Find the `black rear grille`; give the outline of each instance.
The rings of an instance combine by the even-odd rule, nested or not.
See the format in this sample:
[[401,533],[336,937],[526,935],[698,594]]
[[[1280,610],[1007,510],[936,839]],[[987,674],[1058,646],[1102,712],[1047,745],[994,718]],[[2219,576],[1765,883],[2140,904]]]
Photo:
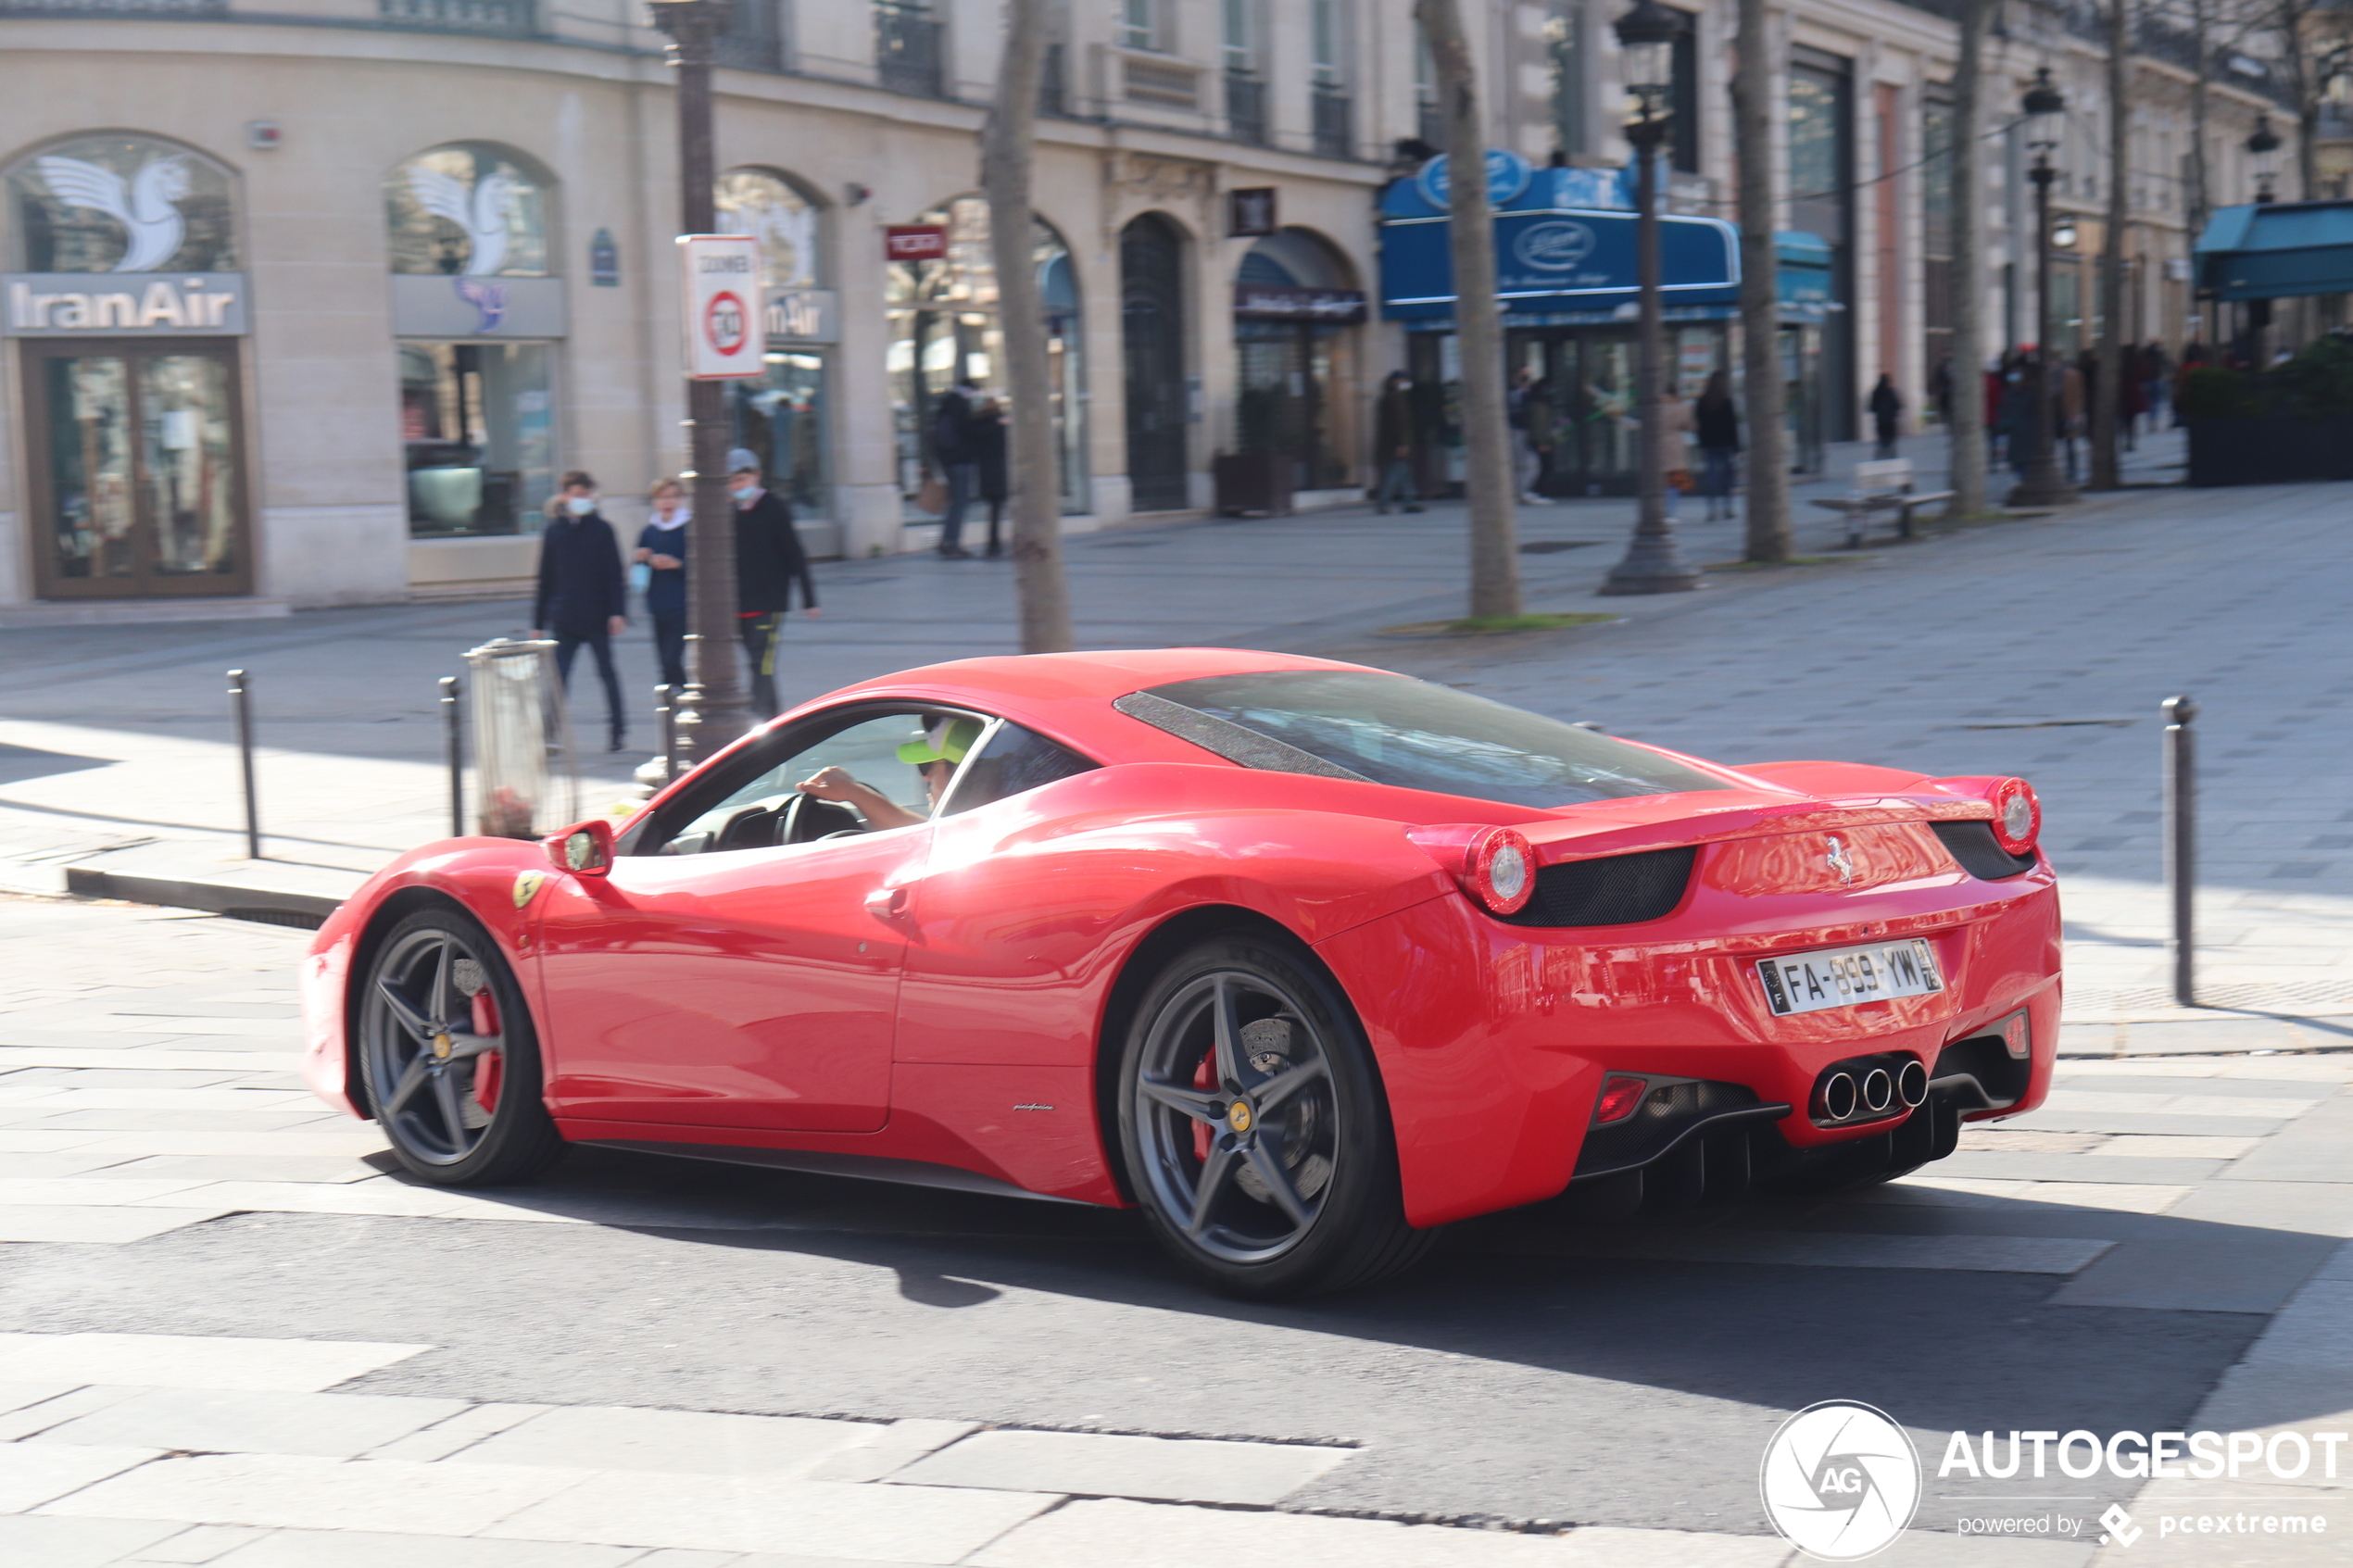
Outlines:
[[2020,874],[2035,865],[2034,855],[2012,856],[1995,839],[1991,823],[1982,820],[1935,822],[1928,824],[1954,859],[1971,875],[1983,880],[1998,880]]
[[1502,918],[1511,923],[1532,926],[1595,926],[1629,924],[1665,918],[1682,899],[1698,852],[1694,846],[1674,848],[1567,862],[1541,869],[1530,901],[1517,913]]
[[[1653,1085],[1633,1114],[1622,1122],[1594,1126],[1587,1134],[1575,1169],[1574,1177],[1583,1178],[1641,1166],[1658,1158],[1693,1128],[1724,1114],[1755,1109],[1760,1104],[1755,1091],[1738,1084],[1708,1081],[1685,1081]],[[1774,1106],[1774,1114],[1786,1114],[1787,1106]]]

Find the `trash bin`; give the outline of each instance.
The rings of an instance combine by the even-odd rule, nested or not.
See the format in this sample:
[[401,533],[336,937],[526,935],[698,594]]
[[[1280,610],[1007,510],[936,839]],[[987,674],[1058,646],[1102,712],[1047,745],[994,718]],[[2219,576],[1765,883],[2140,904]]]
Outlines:
[[471,675],[477,833],[489,836],[535,839],[579,820],[577,762],[554,664],[554,642],[497,638],[465,653]]

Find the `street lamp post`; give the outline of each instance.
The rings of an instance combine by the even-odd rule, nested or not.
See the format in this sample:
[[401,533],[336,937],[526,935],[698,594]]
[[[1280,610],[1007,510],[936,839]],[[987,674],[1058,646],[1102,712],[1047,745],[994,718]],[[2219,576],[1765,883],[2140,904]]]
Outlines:
[[[2259,115],[2255,127],[2246,144],[2256,182],[2255,206],[2271,206],[2276,201],[2275,182],[2281,139],[2270,126],[2267,115]],[[2266,337],[2272,320],[2272,300],[2266,298],[2246,301],[2246,315],[2251,363],[2259,373],[2268,367]]]
[[2271,205],[2276,201],[2275,189],[2278,154],[2283,143],[2269,123],[2268,116],[2259,114],[2253,132],[2246,143],[2257,187],[2254,204],[2260,206]]
[[2057,175],[2051,156],[2057,146],[2067,102],[2043,67],[2022,99],[2028,146],[2034,159],[2028,172],[2034,188],[2034,239],[2037,267],[2034,356],[2030,365],[2026,458],[2019,482],[2006,500],[2011,507],[2047,507],[2070,504],[2081,498],[2061,473],[2056,446],[2054,414],[2063,385],[2064,369],[2053,348],[2051,188]]
[[[715,751],[747,732],[754,721],[739,667],[733,504],[727,492],[726,458],[730,436],[724,388],[718,381],[689,379],[686,383],[692,503],[687,566],[689,630],[698,634],[696,668],[688,673],[700,694],[690,728],[703,755]],[[716,223],[712,76],[713,41],[728,20],[730,0],[649,0],[655,25],[669,37],[668,61],[677,73],[677,110],[681,189],[681,232],[692,234],[712,233]]]
[[1682,25],[1678,14],[1654,0],[1641,0],[1615,24],[1627,87],[1639,107],[1624,132],[1633,150],[1636,175],[1638,317],[1635,390],[1639,421],[1638,521],[1626,555],[1608,575],[1600,592],[1605,596],[1684,592],[1699,586],[1700,571],[1682,553],[1666,516],[1664,488],[1667,459],[1663,368],[1662,274],[1657,155],[1668,133],[1669,119],[1664,102],[1671,82],[1674,42]]

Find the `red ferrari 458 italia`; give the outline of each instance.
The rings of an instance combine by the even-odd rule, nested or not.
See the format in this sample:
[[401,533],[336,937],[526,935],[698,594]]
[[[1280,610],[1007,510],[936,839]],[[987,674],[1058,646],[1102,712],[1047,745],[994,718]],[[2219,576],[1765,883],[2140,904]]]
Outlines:
[[308,1081],[337,1108],[379,1121],[407,1171],[447,1185],[517,1182],[578,1143],[1100,1205],[1135,1206],[1175,1256],[1227,1292],[1269,1298],[1356,1286],[1410,1264],[1449,1221],[1581,1192],[1604,1209],[1707,1202],[1761,1185],[1819,1188],[1887,1178],[1952,1152],[1961,1122],[2031,1110],[2047,1091],[2059,1015],[2059,903],[2027,784],[1813,760],[1724,768],[1377,669],[1244,650],[1183,649],[965,659],[862,683],[801,707],[710,759],[618,825],[594,821],[538,842],[462,837],[409,852],[377,874],[321,929],[303,969]]

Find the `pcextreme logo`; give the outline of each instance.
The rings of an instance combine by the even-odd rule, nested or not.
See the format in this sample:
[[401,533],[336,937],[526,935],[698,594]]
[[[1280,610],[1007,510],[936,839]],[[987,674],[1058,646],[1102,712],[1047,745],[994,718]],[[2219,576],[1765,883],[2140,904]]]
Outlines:
[[1834,1399],[1812,1405],[1787,1419],[1768,1444],[1760,1469],[1760,1491],[1766,1512],[1776,1529],[1809,1558],[1836,1562],[1855,1562],[1872,1556],[1894,1542],[1913,1520],[1922,1490],[1922,1464],[1908,1435],[1883,1411],[1866,1404]]

